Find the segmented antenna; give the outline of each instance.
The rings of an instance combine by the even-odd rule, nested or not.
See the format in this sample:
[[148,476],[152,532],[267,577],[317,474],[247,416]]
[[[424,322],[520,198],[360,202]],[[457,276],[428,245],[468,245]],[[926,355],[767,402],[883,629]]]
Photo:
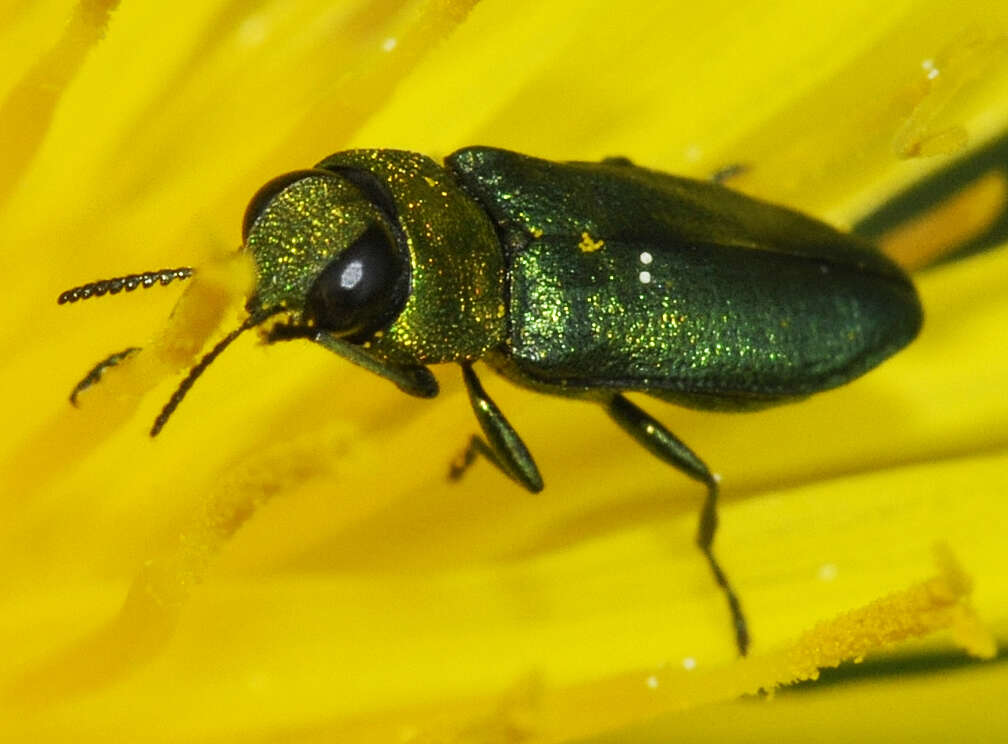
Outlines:
[[154,438],[158,434],[192,387],[197,379],[207,368],[241,333],[262,323],[269,317],[280,310],[251,315],[237,328],[229,333],[220,341],[194,366],[190,370],[157,417],[150,431],[150,436]]
[[68,290],[59,295],[57,302],[61,304],[71,303],[94,297],[98,297],[108,294],[117,294],[122,291],[130,292],[140,287],[147,289],[159,283],[163,286],[168,284],[177,279],[182,280],[190,278],[195,271],[190,267],[181,267],[172,269],[165,269],[92,282]]

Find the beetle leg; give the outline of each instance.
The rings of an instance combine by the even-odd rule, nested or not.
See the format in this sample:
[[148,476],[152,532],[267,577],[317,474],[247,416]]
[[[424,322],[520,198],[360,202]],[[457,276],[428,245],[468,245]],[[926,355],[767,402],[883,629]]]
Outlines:
[[477,434],[473,434],[470,439],[465,449],[456,460],[451,463],[449,474],[449,480],[459,480],[480,455],[486,458],[503,472],[508,473],[507,468],[499,459],[483,438]]
[[[437,380],[427,367],[419,365],[413,366],[396,366],[381,362],[356,345],[341,340],[325,332],[319,332],[311,336],[311,340],[351,362],[393,382],[400,390],[410,395],[423,398],[433,398],[440,392]],[[277,340],[286,340],[281,334]]]
[[77,406],[78,404],[77,398],[80,393],[97,383],[108,369],[115,366],[136,352],[141,349],[138,347],[130,347],[110,355],[95,365],[75,386],[70,394],[69,399],[72,405]]
[[704,463],[682,442],[659,422],[621,395],[617,393],[609,400],[607,410],[614,420],[639,443],[655,456],[707,487],[707,494],[701,511],[696,541],[698,546],[706,558],[717,582],[726,596],[735,630],[737,647],[741,656],[746,654],[750,640],[746,621],[738,598],[713,553],[712,545],[718,523],[717,507],[718,485],[717,480]]
[[533,493],[537,493],[543,489],[543,482],[535,462],[522,441],[493,401],[488,396],[469,364],[462,364],[462,371],[474,412],[486,439],[474,436],[458,464],[453,464],[450,478],[458,478],[478,454],[482,454],[506,474]]

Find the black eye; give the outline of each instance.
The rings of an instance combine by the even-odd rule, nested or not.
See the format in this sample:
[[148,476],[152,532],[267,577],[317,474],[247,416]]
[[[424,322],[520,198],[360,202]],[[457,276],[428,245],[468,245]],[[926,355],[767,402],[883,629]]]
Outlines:
[[407,263],[397,249],[392,237],[379,225],[372,225],[358,239],[319,274],[306,296],[306,312],[320,329],[331,331],[356,342],[365,340],[399,314],[406,302],[408,291]]
[[281,192],[289,186],[307,177],[323,175],[328,176],[332,175],[323,171],[309,169],[296,171],[281,175],[268,182],[257,191],[248,204],[243,218],[242,233],[243,243],[247,241],[250,230],[256,221],[272,200]]

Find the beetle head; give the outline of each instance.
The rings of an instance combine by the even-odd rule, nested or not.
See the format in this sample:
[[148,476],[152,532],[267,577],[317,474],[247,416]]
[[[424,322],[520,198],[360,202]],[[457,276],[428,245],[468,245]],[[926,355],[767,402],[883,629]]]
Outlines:
[[410,283],[410,260],[407,246],[390,215],[342,175],[322,169],[296,171],[279,177],[264,185],[248,204],[243,225],[243,242],[256,264],[258,275],[256,290],[246,305],[251,317],[287,312],[294,326],[302,326],[361,343],[393,321],[407,301]]
[[[245,212],[242,243],[257,267],[256,287],[245,305],[249,315],[241,325],[226,336],[192,368],[158,418],[151,433],[156,434],[206,367],[240,334],[278,315],[286,316],[286,323],[272,325],[266,341],[307,338],[355,360],[359,346],[369,369],[416,369],[439,362],[471,362],[501,343],[506,333],[504,259],[493,224],[480,206],[464,192],[451,174],[425,156],[398,150],[350,150],[329,156],[312,169],[295,171],[271,180],[256,193]],[[193,269],[185,268],[124,277],[81,286],[61,295],[61,303],[191,276]],[[76,388],[75,393],[93,383],[102,371],[126,358],[121,353],[106,360]]]

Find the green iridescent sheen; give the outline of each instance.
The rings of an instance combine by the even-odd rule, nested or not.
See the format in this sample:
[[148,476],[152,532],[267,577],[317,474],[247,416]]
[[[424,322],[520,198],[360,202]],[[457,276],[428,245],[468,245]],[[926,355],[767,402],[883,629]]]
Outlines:
[[397,366],[487,360],[501,372],[527,387],[564,395],[599,397],[611,391],[641,391],[694,407],[737,410],[763,407],[840,385],[864,373],[909,342],[919,330],[922,314],[913,286],[901,270],[869,244],[791,210],[752,199],[712,183],[681,178],[637,167],[624,160],[596,163],[558,163],[481,146],[457,151],[441,167],[423,155],[397,150],[355,150],[334,154],[272,198],[249,232],[247,244],[259,267],[258,306],[302,312],[308,289],[325,266],[375,222],[405,244],[412,276],[402,312],[360,346],[376,360]]
[[472,148],[454,153],[447,161],[499,226],[509,269],[509,343],[491,360],[503,373],[532,388],[568,395],[594,395],[600,391],[637,390],[694,407],[739,410],[769,405],[840,385],[866,372],[916,337],[922,312],[913,285],[899,268],[870,245],[791,210],[751,199],[714,183],[689,180],[636,167],[624,161],[561,164],[490,148]]
[[504,261],[494,228],[484,210],[462,191],[452,175],[429,158],[412,152],[389,150],[355,150],[338,153],[320,162],[317,168],[370,174],[378,188],[386,195],[409,248],[412,271],[411,291],[401,315],[382,333],[365,344],[378,357],[394,363],[425,364],[476,360],[505,340]]
[[245,248],[255,260],[258,276],[255,293],[250,303],[250,310],[284,308],[298,313],[303,310],[305,298],[315,279],[326,266],[372,224],[387,222],[386,217],[359,189],[342,177],[331,173],[319,172],[295,182],[276,194],[258,217],[248,235]]
[[[548,393],[593,399],[644,449],[706,487],[696,541],[727,601],[739,653],[746,654],[750,638],[742,606],[712,551],[717,522],[718,480],[705,463],[668,429],[621,394],[636,390],[693,407],[738,411],[776,404],[840,385],[866,372],[915,338],[923,315],[914,287],[901,269],[867,243],[793,211],[740,195],[713,183],[684,179],[643,169],[622,158],[598,163],[556,163],[493,148],[473,147],[451,154],[442,168],[424,155],[396,150],[354,150],[331,155],[311,170],[284,175],[264,186],[248,206],[243,232],[259,274],[246,321],[226,336],[190,371],[153,424],[156,436],[201,373],[239,334],[282,312],[288,321],[269,330],[270,340],[305,338],[421,398],[437,395],[439,385],[427,365],[458,362],[483,438],[475,435],[450,477],[459,477],[477,456],[484,456],[527,490],[537,493],[544,485],[532,455],[478,380],[471,363],[482,358],[519,384]],[[128,349],[102,361],[75,389],[75,395],[136,350]],[[59,298],[81,299],[125,278],[75,287]],[[190,268],[142,274],[187,278]]]
[[314,170],[273,196],[249,229],[246,246],[257,264],[259,279],[250,310],[285,308],[295,323],[302,322],[307,293],[320,272],[375,223],[402,243],[410,266],[410,288],[403,308],[390,324],[362,343],[366,352],[377,360],[400,366],[476,360],[503,341],[505,335],[504,264],[497,237],[486,213],[462,191],[452,175],[425,156],[396,150],[356,150],[338,153],[320,162]]

